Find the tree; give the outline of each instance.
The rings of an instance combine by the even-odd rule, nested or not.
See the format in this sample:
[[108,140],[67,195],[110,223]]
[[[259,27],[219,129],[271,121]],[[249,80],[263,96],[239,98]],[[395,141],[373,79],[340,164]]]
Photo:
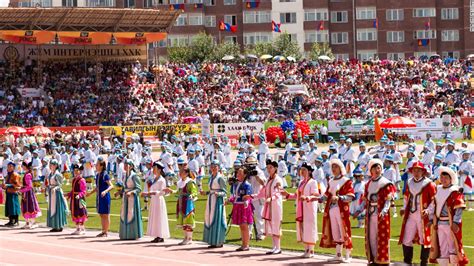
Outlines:
[[330,47],[329,43],[326,43],[326,42],[321,45],[322,44],[315,42],[311,48],[310,57],[313,60],[317,60],[320,56],[324,55],[330,57],[330,58],[334,58],[331,47]]
[[171,62],[180,63],[185,63],[191,61],[191,51],[190,47],[186,46],[176,46],[174,47],[168,47],[167,50],[169,59]]
[[279,36],[274,40],[273,45],[275,55],[281,55],[286,57],[289,56],[295,57],[297,59],[301,58],[302,55],[298,44],[296,40],[291,40],[291,35],[286,32],[279,34]]
[[217,61],[221,60],[224,56],[229,55],[236,56],[241,53],[240,52],[240,48],[239,44],[232,42],[225,42],[221,43],[216,46],[211,58],[208,59],[212,60]]
[[203,61],[211,59],[216,47],[216,45],[213,37],[203,32],[201,32],[198,34],[192,39],[191,44],[191,60],[194,61]]
[[272,55],[273,53],[273,48],[272,43],[266,42],[268,43],[260,42],[262,43],[258,43],[252,46],[247,46],[245,50],[246,52],[246,54],[253,54],[259,56],[263,55],[264,54],[268,54]]

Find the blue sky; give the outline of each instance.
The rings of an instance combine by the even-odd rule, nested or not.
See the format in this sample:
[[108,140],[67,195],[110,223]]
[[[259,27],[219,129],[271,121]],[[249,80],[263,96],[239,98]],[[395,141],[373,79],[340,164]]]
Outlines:
[[7,7],[8,6],[9,0],[0,0],[0,7]]

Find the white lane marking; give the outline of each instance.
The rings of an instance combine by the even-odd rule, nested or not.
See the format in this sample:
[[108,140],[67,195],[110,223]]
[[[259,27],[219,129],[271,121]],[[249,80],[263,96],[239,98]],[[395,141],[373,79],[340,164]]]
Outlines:
[[[100,263],[95,261],[91,261],[82,259],[76,259],[62,256],[58,256],[49,254],[37,253],[30,251],[22,251],[4,248],[0,247],[0,250],[6,251],[14,253],[18,253],[27,255],[32,256],[30,255],[45,257],[49,258],[53,258],[63,260],[76,261],[74,262],[87,263],[101,265],[110,265],[108,264]],[[14,240],[17,241],[17,239]]]
[[[71,249],[87,251],[101,253],[131,257],[141,259],[139,258],[144,258],[152,260],[156,260],[161,261],[178,263],[196,265],[206,265],[204,264],[199,264],[195,262],[180,260],[164,258],[155,257],[143,255],[138,255],[130,254],[119,252],[104,250],[88,248],[79,247],[75,246],[67,246],[63,244],[59,244],[47,243],[43,241],[40,241],[21,239],[16,238],[14,239],[6,237],[0,237],[0,239],[4,239],[4,240],[24,242],[32,243],[40,245],[44,245]],[[76,260],[82,262],[84,260]],[[29,251],[24,253],[29,254]],[[93,262],[96,263],[98,262]]]
[[[282,229],[283,232],[289,232],[294,233],[298,232],[296,230],[286,229]],[[363,239],[365,239],[365,237],[363,236],[352,235],[352,238]],[[463,248],[474,249],[474,246],[463,245]],[[397,242],[397,244],[399,240],[397,239],[390,239],[391,242]],[[110,214],[110,216],[119,217],[121,216],[117,214]],[[178,220],[168,218],[169,222],[170,221],[176,222]],[[204,222],[199,221],[195,221],[195,223],[200,224],[204,224]],[[87,212],[90,214],[98,215],[98,213],[92,212]],[[240,228],[239,227],[238,225],[233,225],[233,223],[231,226],[236,228]],[[47,210],[47,208],[39,208],[42,210]],[[144,218],[148,219],[148,217],[142,216],[142,218]],[[0,204],[0,206],[5,206],[2,204]],[[322,233],[319,233],[317,234],[322,235]]]

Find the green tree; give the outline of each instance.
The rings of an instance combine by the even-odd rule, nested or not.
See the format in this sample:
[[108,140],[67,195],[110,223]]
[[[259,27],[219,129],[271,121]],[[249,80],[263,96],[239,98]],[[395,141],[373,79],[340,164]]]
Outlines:
[[320,56],[324,55],[330,57],[330,58],[334,58],[331,47],[330,47],[329,43],[326,43],[326,42],[321,45],[322,44],[315,42],[312,46],[310,54],[310,58],[313,60],[317,60]]
[[279,34],[277,38],[274,40],[273,45],[275,55],[281,55],[286,57],[289,56],[295,57],[297,59],[301,58],[302,54],[301,53],[300,48],[296,40],[291,40],[291,35],[286,32]]
[[221,43],[216,46],[211,58],[208,59],[217,61],[221,60],[224,56],[228,55],[231,55],[237,57],[240,53],[240,45],[236,43],[232,42],[225,42]]
[[215,50],[216,46],[214,39],[212,36],[207,34],[203,32],[201,32],[198,34],[192,39],[191,44],[191,60],[194,61],[203,61],[211,59]]
[[268,54],[273,55],[273,48],[272,43],[268,42],[261,42],[251,46],[247,46],[245,50],[246,52],[246,54],[253,54],[259,56],[263,55],[264,54]]
[[177,46],[173,47],[167,47],[168,57],[171,62],[180,63],[185,63],[191,61],[191,51],[190,47],[186,46]]

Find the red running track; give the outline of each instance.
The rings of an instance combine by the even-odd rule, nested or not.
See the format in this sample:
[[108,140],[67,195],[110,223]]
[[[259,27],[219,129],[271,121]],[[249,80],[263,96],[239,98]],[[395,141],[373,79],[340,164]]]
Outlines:
[[[266,249],[254,248],[247,252],[234,252],[236,246],[226,245],[220,249],[208,249],[206,244],[198,242],[185,246],[176,245],[180,240],[173,239],[167,240],[163,243],[150,243],[151,237],[146,237],[133,241],[120,241],[117,233],[110,233],[108,238],[95,238],[99,231],[87,231],[86,235],[78,236],[71,235],[73,229],[67,228],[63,232],[55,233],[49,232],[49,228],[42,227],[32,230],[13,228],[0,227],[0,265],[22,264],[27,265],[116,265],[208,265],[321,265],[332,264],[325,261],[330,257],[318,255],[311,259],[299,258],[302,253],[284,252],[280,255],[265,255]],[[366,265],[365,261],[354,258],[350,265]]]

